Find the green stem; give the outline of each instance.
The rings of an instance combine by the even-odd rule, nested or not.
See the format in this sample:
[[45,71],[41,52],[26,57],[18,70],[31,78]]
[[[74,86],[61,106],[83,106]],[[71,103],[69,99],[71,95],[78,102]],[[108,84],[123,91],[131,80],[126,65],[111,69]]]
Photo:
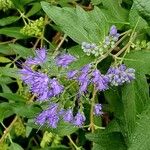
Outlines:
[[[2,136],[0,140],[0,144],[3,143],[4,139],[9,135],[9,133],[13,126],[16,121],[17,121],[18,117],[16,116],[11,123],[5,130],[3,135]],[[1,123],[2,125],[4,124],[2,123]]]
[[94,113],[93,115],[94,109],[95,99],[97,91],[96,92],[95,86],[93,90],[93,95],[91,99],[91,103],[90,116],[90,122],[89,129],[91,129],[92,133],[93,133],[95,129],[94,118]]
[[81,150],[81,148],[76,145],[69,135],[67,136],[70,142],[74,147],[76,150]]

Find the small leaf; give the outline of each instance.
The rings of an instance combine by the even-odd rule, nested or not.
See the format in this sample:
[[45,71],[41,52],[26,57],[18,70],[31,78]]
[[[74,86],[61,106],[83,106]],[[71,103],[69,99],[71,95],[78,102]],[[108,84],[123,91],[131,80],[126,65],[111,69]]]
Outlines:
[[0,53],[7,55],[14,55],[15,54],[13,50],[12,50],[8,44],[0,44]]
[[26,15],[28,17],[29,17],[35,14],[39,11],[40,11],[41,7],[40,3],[39,3],[35,2],[37,3],[32,3],[33,6],[32,7],[28,12]]
[[6,118],[14,114],[13,110],[10,105],[9,103],[5,102],[1,103],[0,104],[0,122],[1,122]]
[[8,25],[12,23],[17,21],[17,19],[18,21],[20,17],[16,16],[11,16],[4,18],[0,19],[0,26],[3,26]]
[[2,34],[6,35],[10,37],[13,37],[17,39],[24,39],[29,37],[27,36],[26,36],[21,33],[20,32],[21,28],[19,27],[4,27],[6,28],[1,28],[0,30],[0,34]]
[[33,51],[31,51],[33,50],[22,46],[18,44],[9,44],[9,45],[11,48],[12,49],[16,52],[15,53],[19,54],[21,57],[29,57],[34,55]]
[[11,60],[5,57],[1,56],[0,57],[0,63],[6,63],[11,62]]
[[23,150],[23,148],[18,144],[13,142],[13,144],[12,142],[9,148],[9,150]]
[[0,75],[7,76],[15,78],[20,78],[20,75],[18,73],[18,69],[16,68],[10,68],[4,67],[0,67]]
[[26,99],[20,95],[13,93],[0,93],[0,96],[5,98],[9,100],[9,101],[18,102],[26,102]]

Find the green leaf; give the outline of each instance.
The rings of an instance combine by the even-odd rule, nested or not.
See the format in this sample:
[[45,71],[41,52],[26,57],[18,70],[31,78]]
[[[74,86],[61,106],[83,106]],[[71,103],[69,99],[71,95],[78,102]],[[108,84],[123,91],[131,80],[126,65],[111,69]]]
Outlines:
[[[99,43],[100,40],[103,40],[103,38],[105,26],[99,26],[99,23],[98,25],[97,20],[93,19],[92,18],[90,14],[82,9],[81,7],[77,6],[76,9],[67,7],[59,8],[61,7],[51,6],[48,4],[50,3],[42,2],[41,3],[43,9],[46,13],[62,30],[64,32],[69,36],[75,41],[80,44],[84,41],[89,42]],[[98,18],[100,21],[99,17],[102,18],[104,14],[96,14],[97,13],[102,12],[97,12],[98,8],[96,8],[95,12],[94,12]],[[106,20],[104,19],[102,22],[103,22]],[[104,23],[107,25],[107,22]],[[105,32],[107,32],[106,30]]]
[[20,95],[13,93],[0,93],[0,96],[5,98],[9,100],[10,101],[16,102],[14,101],[19,102],[26,102],[27,100],[25,98]]
[[13,103],[15,104],[11,104],[14,112],[15,113],[20,116],[30,118],[35,118],[40,111],[41,111],[41,108],[37,105],[31,104],[17,103]]
[[139,116],[138,115],[139,119],[136,124],[135,131],[132,136],[132,143],[128,150],[149,150],[150,146],[150,141],[149,143],[150,135],[150,104],[147,109]]
[[98,5],[103,1],[101,0],[91,0],[91,3],[94,5]]
[[8,25],[12,23],[17,21],[17,19],[18,21],[20,17],[16,16],[11,16],[4,18],[0,19],[0,26],[3,26]]
[[33,56],[34,55],[33,50],[22,46],[18,44],[9,44],[9,45],[11,48],[12,49],[16,52],[15,53],[19,54],[21,57],[26,57]]
[[6,118],[14,114],[13,110],[10,105],[9,103],[5,102],[1,103],[0,104],[0,122],[1,122]]
[[106,91],[105,94],[106,100],[108,101],[111,108],[114,112],[114,115],[117,122],[120,127],[122,133],[124,137],[127,144],[129,144],[131,137],[131,135],[134,130],[136,115],[136,111],[135,96],[134,87],[133,83],[129,83],[131,84],[124,85],[121,89],[119,86],[119,89],[115,88],[111,90]]
[[5,57],[1,56],[0,57],[0,62],[2,63],[6,63],[11,62],[11,60]]
[[40,11],[41,7],[40,3],[36,2],[37,3],[32,3],[33,6],[32,7],[28,12],[26,15],[28,17],[29,17],[35,14],[39,11]]
[[142,17],[150,24],[150,8],[149,10],[150,6],[150,1],[148,0],[134,0],[134,3],[137,10]]
[[27,36],[26,36],[21,33],[20,34],[20,29],[22,28],[19,27],[10,27],[6,28],[1,28],[0,30],[0,34],[2,34],[6,35],[10,37],[13,37],[17,39],[24,39],[29,37]]
[[13,82],[16,82],[10,78],[11,77],[1,76],[0,79],[0,84],[9,84]]
[[121,133],[117,132],[105,133],[105,131],[98,131],[100,130],[96,131],[95,133],[91,134],[91,133],[86,135],[86,138],[91,141],[92,141],[97,144],[98,145],[96,145],[98,149],[107,150],[126,150],[127,148],[124,141],[123,136],[122,137]]
[[23,148],[18,144],[13,142],[13,144],[12,142],[9,148],[9,150],[23,150]]
[[23,5],[22,0],[11,0],[13,3],[15,7],[16,8],[22,11],[24,11],[24,9]]
[[16,54],[12,51],[13,50],[9,48],[11,47],[7,45],[9,44],[0,44],[0,53],[7,55],[13,55]]
[[138,72],[141,72],[145,74],[150,74],[150,62],[149,64],[150,56],[150,51],[146,50],[140,50],[142,51],[138,50],[140,51],[133,51],[127,54],[125,58],[126,58],[124,61],[124,62],[127,66],[135,69],[137,73]]
[[18,73],[18,69],[16,68],[10,68],[4,67],[0,67],[0,75],[7,76],[15,78],[19,78],[20,76]]
[[131,28],[135,28],[136,26],[136,31],[140,31],[144,29],[150,28],[147,23],[138,13],[136,9],[135,4],[133,4],[131,9],[130,10],[129,16],[129,20]]
[[109,23],[114,24],[122,25],[124,24],[128,24],[127,20],[128,18],[128,11],[121,7],[120,0],[114,0],[116,1],[112,0],[114,1],[110,0],[101,0],[103,5],[104,10],[103,8],[102,10],[104,14],[105,13],[107,15]]

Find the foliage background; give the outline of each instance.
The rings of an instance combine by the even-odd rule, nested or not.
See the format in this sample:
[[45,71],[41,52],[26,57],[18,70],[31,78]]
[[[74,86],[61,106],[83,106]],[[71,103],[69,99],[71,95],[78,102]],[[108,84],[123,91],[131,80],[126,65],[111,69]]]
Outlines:
[[[149,139],[150,135],[150,101],[149,97],[150,51],[150,45],[149,41],[150,31],[150,1],[148,0],[85,0],[78,1],[74,0],[47,0],[43,1],[37,0],[0,0],[0,71],[0,123],[1,121],[0,130],[1,137],[0,142],[0,150],[9,150],[35,149],[44,150],[52,149],[63,150],[67,149],[118,150],[150,150],[150,145]],[[104,111],[108,113],[101,118],[95,118],[99,125],[105,127],[105,130],[101,129],[97,129],[94,133],[90,133],[87,129],[79,129],[69,124],[60,123],[57,129],[53,129],[45,127],[40,128],[33,123],[34,117],[41,111],[41,107],[38,103],[34,102],[34,98],[28,91],[27,87],[22,84],[18,70],[21,66],[20,64],[28,57],[33,55],[35,49],[44,46],[48,49],[48,53],[50,57],[50,66],[52,70],[55,70],[53,63],[53,57],[62,52],[67,52],[78,57],[79,61],[70,66],[70,69],[78,68],[92,61],[94,57],[89,57],[84,54],[81,49],[81,43],[84,41],[98,43],[103,40],[108,33],[109,28],[112,24],[116,25],[121,33],[131,29],[133,34],[129,35],[128,40],[123,40],[119,47],[123,49],[129,41],[130,52],[125,54],[123,62],[128,66],[136,69],[136,80],[130,84],[120,87],[111,89],[103,93],[99,94],[100,101],[104,106]],[[105,72],[111,64],[112,59],[108,57],[99,64],[99,68]],[[41,22],[35,23],[33,27],[30,26],[23,31],[23,27],[35,22],[42,16]]]

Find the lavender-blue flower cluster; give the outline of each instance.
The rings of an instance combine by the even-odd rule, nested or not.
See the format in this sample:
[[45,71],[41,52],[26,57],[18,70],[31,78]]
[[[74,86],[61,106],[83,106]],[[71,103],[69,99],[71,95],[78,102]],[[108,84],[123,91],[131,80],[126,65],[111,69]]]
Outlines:
[[59,105],[56,103],[52,103],[54,104],[51,104],[49,108],[41,112],[36,118],[35,123],[42,126],[42,125],[47,124],[49,124],[47,125],[53,128],[56,128],[58,123],[60,119],[63,119],[65,123],[66,122],[71,123],[76,126],[81,127],[84,123],[86,119],[83,112],[82,113],[78,111],[76,115],[74,117],[73,112],[73,110],[72,109],[64,110],[65,109],[61,110],[59,109]]
[[104,91],[108,89],[109,87],[109,85],[116,86],[121,85],[126,82],[128,83],[134,79],[135,79],[135,70],[131,68],[128,68],[124,65],[123,64],[119,66],[114,67],[110,67],[108,71],[105,75],[101,73],[98,69],[92,69],[92,65],[91,64],[87,64],[89,65],[86,65],[79,70],[75,70],[69,71],[67,75],[68,77],[68,79],[72,79],[76,80],[79,84],[80,88],[79,87],[79,92],[80,94],[88,92],[87,91],[88,85],[93,84],[95,87],[97,91]]
[[109,81],[112,86],[116,86],[121,85],[126,82],[129,83],[133,80],[135,79],[135,70],[132,68],[128,68],[124,65],[123,64],[118,67],[110,67],[107,73],[108,78],[109,76]]
[[23,65],[23,67],[20,71],[21,77],[24,82],[28,85],[32,93],[33,93],[37,96],[38,100],[44,101],[42,100],[47,100],[60,94],[63,90],[64,89],[62,85],[58,82],[56,78],[51,78],[46,74],[41,72],[35,71],[32,69],[31,65],[40,65],[46,61],[46,50],[44,48],[36,50],[36,56],[33,58],[29,58],[25,61],[25,65]]

